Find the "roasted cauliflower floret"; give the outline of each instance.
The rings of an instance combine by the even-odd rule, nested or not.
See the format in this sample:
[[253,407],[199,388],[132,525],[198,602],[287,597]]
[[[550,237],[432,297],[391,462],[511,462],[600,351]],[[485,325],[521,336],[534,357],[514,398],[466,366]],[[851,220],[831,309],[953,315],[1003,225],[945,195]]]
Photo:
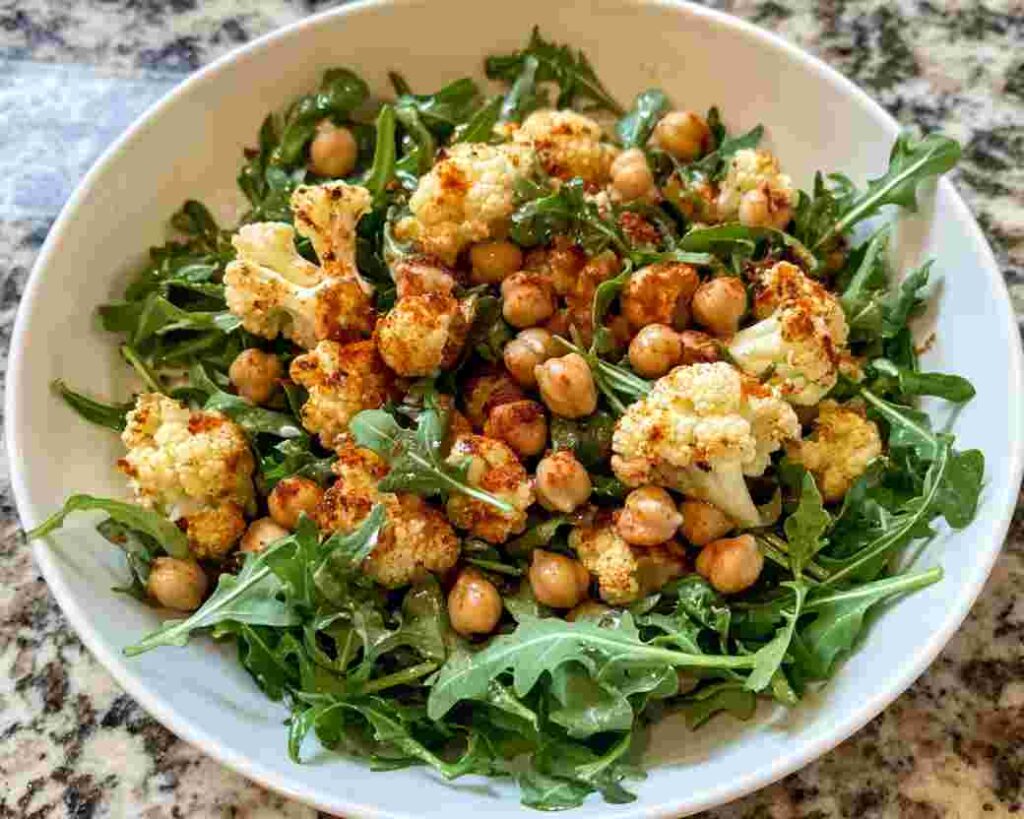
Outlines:
[[535,174],[537,167],[536,156],[530,147],[514,144],[493,146],[480,143],[459,143],[445,150],[440,160],[421,179],[409,202],[411,216],[396,224],[396,235],[399,239],[415,241],[420,251],[437,257],[447,264],[453,264],[460,251],[470,244],[505,235],[508,218],[514,210],[515,185],[518,181]]
[[513,142],[531,147],[537,154],[548,175],[567,181],[576,177],[595,187],[603,185],[609,181],[611,165],[619,150],[608,142],[602,142],[602,127],[593,120],[572,110],[541,110],[531,113],[513,135]]
[[578,526],[569,534],[569,545],[576,553],[583,566],[598,580],[600,598],[611,605],[626,605],[659,589],[671,580],[683,574],[686,569],[685,552],[677,543],[669,542],[650,547],[631,546],[616,532],[611,520],[602,518],[591,525]]
[[314,265],[300,255],[295,246],[295,232],[291,226],[281,223],[256,223],[242,226],[232,239],[238,257],[227,266],[224,279],[228,309],[241,318],[243,327],[255,335],[272,339],[282,334],[308,350],[322,339],[344,340],[366,334],[372,328],[373,312],[369,289],[356,272],[354,232],[358,219],[369,206],[369,194],[365,189],[337,182],[315,187],[304,186],[293,192],[292,203],[300,233],[310,238],[321,260],[321,266]]
[[243,510],[254,506],[252,477],[254,462],[245,434],[239,426],[217,411],[192,411],[182,404],[161,394],[148,393],[138,396],[135,407],[128,415],[122,439],[129,451],[118,463],[119,469],[128,476],[137,501],[143,506],[156,509],[182,522],[194,554],[200,558],[218,558],[230,549],[245,530]]
[[656,382],[649,396],[631,405],[617,423],[613,438],[612,470],[627,486],[660,485],[715,504],[740,525],[755,527],[761,519],[744,481],[744,476],[758,476],[766,470],[771,453],[779,449],[784,441],[800,438],[799,422],[792,408],[777,397],[775,391],[748,379],[726,362],[679,366]]
[[379,492],[376,485],[389,471],[383,461],[371,451],[357,447],[345,438],[338,447],[339,458],[334,468],[340,477],[325,493],[314,514],[314,518],[321,531],[350,531],[367,517],[375,504],[380,503],[386,511],[386,521],[380,532],[377,543],[362,567],[366,574],[382,585],[392,589],[407,585],[429,572],[441,573],[448,570],[457,562],[460,550],[459,539],[442,513],[418,496],[407,493]]
[[467,334],[471,319],[468,306],[449,295],[437,292],[428,292],[418,295],[412,295],[399,299],[392,309],[376,326],[375,335],[377,347],[385,363],[399,375],[413,377],[434,375],[438,370],[450,367],[457,361]]
[[747,373],[757,377],[770,372],[768,383],[779,388],[783,397],[794,404],[808,406],[818,403],[836,383],[848,336],[848,328],[841,305],[834,295],[787,262],[780,262],[764,272],[755,284],[754,312],[760,321],[739,331],[729,343],[728,350],[735,362]]
[[718,219],[722,221],[731,221],[736,219],[749,226],[768,226],[782,229],[789,221],[798,196],[789,177],[782,173],[777,159],[772,153],[764,149],[743,149],[736,152],[731,159],[725,179],[722,181],[714,210]]
[[851,404],[843,405],[831,400],[826,400],[821,403],[812,434],[800,442],[793,442],[787,446],[787,455],[808,469],[813,475],[826,502],[838,502],[843,498],[852,485],[866,470],[870,462],[882,454],[882,442],[877,425],[866,417],[862,408]]
[[508,446],[502,442],[481,435],[461,435],[455,441],[447,458],[450,463],[461,464],[468,460],[469,464],[466,475],[469,485],[483,490],[509,503],[515,511],[504,513],[487,503],[462,494],[452,494],[447,501],[447,515],[455,526],[492,543],[501,543],[525,529],[527,517],[526,511],[535,499],[533,486],[525,469]]
[[366,340],[343,345],[333,341],[320,341],[313,350],[294,359],[290,367],[290,375],[293,381],[305,388],[309,395],[301,410],[302,423],[307,430],[318,434],[323,445],[329,448],[333,447],[339,436],[346,431],[350,420],[361,410],[380,408],[389,398],[397,397],[393,373],[385,366],[372,340]]
[[695,269],[689,265],[675,262],[662,262],[643,267],[631,275],[622,293],[622,312],[634,332],[650,324],[662,324],[681,329],[685,327],[689,314],[689,305],[700,283],[699,277]]

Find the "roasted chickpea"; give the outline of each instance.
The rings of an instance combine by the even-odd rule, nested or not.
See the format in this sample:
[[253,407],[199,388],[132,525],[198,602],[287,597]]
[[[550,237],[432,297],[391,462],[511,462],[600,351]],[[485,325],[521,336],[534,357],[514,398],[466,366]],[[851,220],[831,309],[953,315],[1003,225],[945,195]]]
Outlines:
[[655,486],[647,486],[632,490],[625,500],[624,507],[615,522],[615,530],[628,544],[640,546],[651,546],[666,542],[674,536],[683,519],[678,510],[672,497],[665,489]]
[[535,599],[542,604],[555,608],[570,609],[578,605],[586,596],[590,580],[589,574],[582,564],[564,555],[539,549],[534,549],[528,576]]
[[269,517],[263,517],[252,522],[240,540],[240,550],[244,552],[261,552],[270,544],[288,535],[290,531],[279,524]]
[[503,359],[506,368],[514,380],[523,387],[531,388],[536,386],[535,367],[554,355],[557,351],[557,346],[551,333],[543,328],[536,327],[523,330],[504,346]]
[[335,125],[327,119],[318,124],[316,133],[309,147],[310,167],[315,174],[326,177],[344,177],[355,168],[358,152],[358,145],[351,131],[347,128]]
[[169,557],[158,557],[152,562],[147,583],[147,592],[162,606],[181,611],[193,611],[201,605],[208,583],[206,575],[198,564],[192,561]]
[[691,307],[695,321],[716,335],[722,337],[730,336],[736,332],[740,320],[747,308],[747,296],[745,287],[737,277],[723,276],[702,283],[693,296]]
[[622,201],[631,201],[648,197],[654,193],[655,187],[654,179],[643,151],[637,148],[633,148],[620,153],[613,162],[610,169],[612,189]]
[[520,400],[499,405],[490,410],[483,430],[485,436],[502,440],[521,457],[530,457],[540,453],[546,448],[548,429],[547,421],[543,407],[537,401],[527,400]]
[[531,327],[542,323],[553,315],[557,306],[554,289],[550,276],[543,272],[519,271],[506,278],[501,285],[502,304],[503,316],[508,323],[517,328]]
[[465,413],[474,428],[481,430],[490,412],[494,407],[527,398],[525,392],[506,372],[486,372],[468,379],[465,385],[464,400]]
[[715,540],[705,545],[696,561],[696,569],[699,574],[709,580],[715,589],[724,594],[736,593],[747,589],[756,582],[763,568],[763,557],[754,538],[750,535],[746,534],[733,538]]
[[628,353],[631,366],[640,375],[649,378],[660,378],[680,362],[682,355],[682,343],[677,332],[667,325],[661,324],[651,324],[642,328],[629,344]]
[[592,485],[587,471],[571,452],[562,450],[543,457],[537,466],[535,490],[538,502],[546,509],[569,514],[587,501],[592,491]]
[[679,529],[688,542],[696,546],[703,546],[722,537],[734,528],[733,522],[716,506],[708,502],[694,499],[686,499],[679,505],[683,520]]
[[597,392],[590,369],[585,359],[577,353],[571,353],[562,357],[550,359],[535,368],[535,374],[543,401],[554,414],[568,418],[578,418],[592,414],[597,408]]
[[473,569],[467,568],[462,570],[449,594],[447,604],[449,618],[453,629],[460,634],[468,637],[477,634],[486,634],[493,630],[501,617],[502,609],[502,600],[497,588],[480,573]]
[[719,344],[709,335],[700,331],[690,330],[686,330],[678,334],[682,348],[680,364],[711,363],[719,360],[720,356]]
[[773,227],[781,230],[787,225],[792,217],[792,208],[788,197],[784,198],[774,194],[765,186],[753,189],[743,194],[738,207],[738,216],[740,223],[748,227]]
[[509,241],[489,241],[473,245],[470,250],[471,280],[472,284],[498,284],[523,267],[523,254],[517,245]]
[[579,246],[572,244],[565,238],[560,237],[555,240],[554,247],[547,252],[545,263],[546,270],[551,276],[557,295],[564,296],[572,291],[581,272],[587,263],[587,256]]
[[308,478],[293,476],[281,480],[274,487],[267,499],[268,510],[274,522],[288,530],[294,529],[302,512],[312,518],[314,510],[324,494],[323,489],[314,481]]
[[597,621],[612,609],[608,606],[593,600],[586,600],[575,607],[565,615],[567,621],[574,622],[578,620],[588,620]]
[[273,395],[283,374],[283,367],[280,360],[276,355],[254,348],[249,348],[242,351],[232,362],[229,368],[228,375],[231,382],[235,387],[239,395],[257,405],[265,404]]
[[705,119],[695,112],[687,111],[671,111],[662,117],[655,127],[652,138],[655,144],[676,158],[689,161],[696,159],[710,147],[711,133]]

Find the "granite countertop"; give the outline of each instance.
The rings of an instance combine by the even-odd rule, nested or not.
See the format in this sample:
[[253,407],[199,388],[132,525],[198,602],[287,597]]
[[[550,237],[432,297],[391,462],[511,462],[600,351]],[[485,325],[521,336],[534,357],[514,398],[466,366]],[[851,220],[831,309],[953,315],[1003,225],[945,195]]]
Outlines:
[[[319,9],[316,0],[270,0],[261,4],[230,0],[205,4],[192,0],[0,0],[0,308],[0,343],[5,353],[17,304],[31,264],[59,208],[90,162],[144,107],[190,72],[249,39]],[[113,682],[73,634],[39,576],[17,526],[4,464],[0,471],[0,817],[315,817],[316,811],[271,794],[217,764],[155,722]],[[908,819],[1024,815],[1024,608],[1015,595],[1024,584],[1024,515],[1021,507],[990,581],[966,623],[926,674],[886,712],[833,752],[780,783],[704,817],[904,817]],[[1019,0],[801,0],[718,0],[714,5],[765,26],[816,53],[865,88],[903,122],[948,132],[966,146],[956,182],[987,234],[1010,286],[1018,313],[1024,316],[1024,7]]]

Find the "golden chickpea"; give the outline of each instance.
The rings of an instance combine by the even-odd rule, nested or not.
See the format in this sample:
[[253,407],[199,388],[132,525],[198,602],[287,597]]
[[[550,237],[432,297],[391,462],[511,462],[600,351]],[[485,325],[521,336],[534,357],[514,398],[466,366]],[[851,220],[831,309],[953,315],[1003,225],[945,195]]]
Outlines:
[[554,608],[571,609],[578,605],[586,596],[590,580],[589,574],[582,564],[564,555],[535,548],[533,554],[528,576],[534,596],[540,603]]
[[597,392],[590,369],[585,359],[576,352],[564,356],[550,359],[535,368],[535,374],[543,401],[554,414],[568,418],[579,418],[592,414],[597,408]]
[[510,241],[489,241],[473,245],[470,250],[471,278],[472,284],[498,284],[523,267],[523,255],[519,247]]
[[687,111],[671,111],[662,117],[655,127],[652,138],[656,145],[678,159],[689,161],[696,159],[711,146],[711,132],[704,118],[695,112]]
[[158,557],[152,562],[147,583],[147,591],[161,606],[181,611],[193,611],[200,606],[205,595],[208,583],[206,575],[198,564],[192,561],[169,557]]
[[683,519],[678,510],[672,497],[665,489],[655,486],[646,486],[631,491],[625,500],[623,510],[614,523],[616,531],[628,544],[640,546],[651,546],[666,542],[674,536]]
[[639,375],[649,378],[660,378],[680,362],[682,354],[682,343],[677,332],[667,325],[661,324],[651,324],[642,328],[629,344],[628,355],[631,366]]
[[265,404],[273,395],[283,374],[283,367],[280,360],[276,355],[254,348],[250,348],[242,351],[232,362],[229,368],[228,375],[231,382],[235,387],[239,395],[257,405]]
[[453,629],[460,634],[467,637],[477,634],[486,634],[493,630],[501,617],[502,609],[502,600],[497,588],[480,573],[474,569],[466,568],[460,574],[449,594],[447,604],[449,618]]
[[719,337],[730,336],[736,332],[740,320],[747,308],[747,296],[745,287],[737,277],[724,276],[706,281],[700,285],[694,295],[691,306],[695,321]]
[[621,200],[626,202],[648,197],[654,193],[655,187],[653,175],[648,165],[646,157],[642,150],[634,148],[622,152],[613,162],[610,169],[612,188]]
[[503,372],[485,373],[467,379],[464,390],[464,402],[465,412],[474,428],[478,429],[482,428],[491,410],[496,406],[525,399],[526,395],[520,386],[507,374]]
[[244,552],[262,552],[266,547],[289,534],[289,530],[281,526],[269,517],[263,517],[252,522],[240,541],[240,550]]
[[728,534],[734,527],[733,522],[716,506],[705,501],[693,499],[686,499],[679,505],[683,520],[679,530],[687,541],[695,546],[701,547]]
[[570,622],[574,622],[578,620],[586,620],[597,621],[612,609],[608,606],[593,600],[586,600],[575,607],[566,614],[565,619]]
[[751,535],[746,534],[733,538],[715,540],[705,545],[696,561],[697,572],[708,580],[715,589],[724,594],[736,593],[747,589],[756,582],[762,570],[764,560],[755,540]]
[[773,196],[771,191],[762,187],[745,192],[741,198],[738,209],[738,220],[746,227],[772,227],[781,230],[787,225],[792,217],[792,210],[789,199]]
[[358,152],[358,145],[351,131],[347,128],[335,125],[328,120],[323,120],[317,127],[317,131],[309,147],[310,168],[316,175],[326,177],[345,177],[355,168]]
[[312,518],[314,510],[324,494],[323,489],[314,481],[308,478],[293,476],[281,480],[274,487],[267,499],[268,510],[274,522],[288,530],[294,529],[302,512]]
[[681,346],[681,364],[710,363],[720,360],[720,346],[711,336],[700,331],[690,330],[684,330],[679,335]]
[[587,257],[582,248],[573,244],[563,237],[559,237],[555,241],[554,245],[547,253],[545,260],[545,268],[552,278],[556,293],[560,296],[565,296],[573,290],[583,269],[588,263]]
[[538,402],[530,400],[520,400],[499,405],[490,410],[483,431],[485,436],[503,441],[521,457],[530,457],[541,453],[545,448],[547,443],[548,427],[544,409]]
[[570,513],[588,500],[592,490],[592,484],[587,471],[571,452],[562,450],[543,457],[537,466],[535,490],[538,502],[547,510],[565,513]]
[[504,319],[511,325],[518,328],[532,327],[542,323],[553,315],[557,307],[554,289],[550,276],[543,272],[527,271],[519,271],[506,278],[501,285],[502,307]]
[[505,345],[503,352],[503,359],[506,368],[514,380],[523,387],[531,388],[536,386],[535,367],[554,355],[558,347],[551,333],[543,328],[535,327],[520,331],[514,338]]

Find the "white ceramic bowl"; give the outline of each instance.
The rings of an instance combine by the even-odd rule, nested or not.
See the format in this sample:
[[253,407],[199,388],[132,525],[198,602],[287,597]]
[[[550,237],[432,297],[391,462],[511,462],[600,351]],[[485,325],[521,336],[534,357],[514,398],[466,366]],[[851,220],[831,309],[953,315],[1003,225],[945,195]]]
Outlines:
[[[584,48],[611,89],[622,101],[649,85],[662,85],[677,103],[700,111],[716,103],[734,129],[762,122],[787,171],[806,189],[816,169],[841,169],[860,182],[883,169],[897,126],[876,103],[825,65],[759,29],[716,12],[665,2],[566,5],[539,0],[500,4],[436,0],[426,3],[358,3],[321,15],[257,41],[200,71],[144,115],[98,162],[71,198],[47,239],[22,301],[14,334],[7,387],[6,431],[16,499],[25,526],[35,525],[71,491],[124,494],[112,466],[121,448],[116,438],[79,420],[47,388],[56,376],[101,394],[126,389],[111,339],[94,329],[93,306],[116,293],[150,246],[163,240],[166,220],[187,196],[214,202],[223,214],[237,204],[234,182],[242,147],[252,143],[265,112],[314,86],[324,67],[351,64],[384,93],[387,69],[397,67],[421,90],[465,74],[480,75],[483,54],[519,47],[535,22],[547,36]],[[677,724],[660,726],[652,741],[657,763],[631,806],[609,806],[592,799],[578,816],[676,816],[725,802],[767,784],[824,753],[876,715],[921,673],[958,627],[982,586],[1004,537],[1020,481],[1023,418],[1020,344],[1004,284],[978,227],[951,185],[943,181],[918,215],[902,219],[895,245],[903,265],[934,255],[941,284],[935,342],[924,365],[970,377],[979,394],[954,423],[963,447],[981,447],[987,458],[987,482],[977,519],[965,532],[938,537],[920,558],[921,565],[943,564],[946,579],[888,609],[830,686],[793,712],[765,708],[747,725],[720,718],[693,735]],[[447,785],[422,768],[379,774],[343,757],[321,754],[302,767],[287,761],[282,709],[262,697],[228,650],[199,639],[184,649],[162,649],[128,661],[120,649],[157,624],[151,611],[108,589],[122,579],[121,557],[84,527],[36,545],[36,557],[53,592],[84,642],[126,689],[166,726],[222,762],[273,789],[346,816],[448,816],[480,810],[495,818],[522,812],[513,789],[505,784],[467,780]]]

